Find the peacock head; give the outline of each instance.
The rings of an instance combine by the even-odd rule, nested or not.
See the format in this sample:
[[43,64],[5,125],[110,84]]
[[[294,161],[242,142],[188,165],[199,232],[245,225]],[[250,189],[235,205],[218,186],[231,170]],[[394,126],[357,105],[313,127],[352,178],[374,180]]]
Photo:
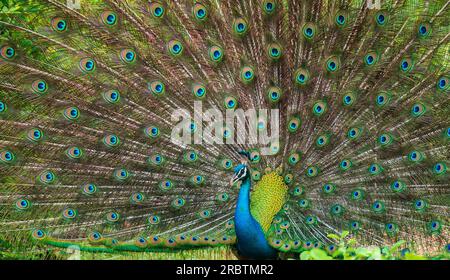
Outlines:
[[234,168],[234,174],[230,182],[230,185],[234,185],[236,182],[241,181],[241,182],[245,180],[250,176],[247,164],[244,162],[242,162]]
[[245,158],[241,160],[241,163],[234,168],[234,174],[231,180],[230,181],[230,185],[234,185],[236,182],[240,181],[242,182],[248,178],[249,178],[250,174],[249,170],[248,169],[247,160],[250,160],[250,153],[247,151],[240,151],[239,154]]

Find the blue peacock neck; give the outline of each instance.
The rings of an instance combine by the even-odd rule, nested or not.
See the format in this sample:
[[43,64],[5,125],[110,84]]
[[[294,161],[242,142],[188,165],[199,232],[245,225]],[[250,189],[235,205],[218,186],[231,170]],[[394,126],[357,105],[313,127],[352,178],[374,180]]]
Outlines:
[[251,179],[247,177],[242,183],[239,193],[236,206],[235,215],[235,229],[236,233],[238,250],[241,255],[248,258],[259,259],[270,259],[276,257],[276,251],[268,243],[265,237],[265,235],[261,227],[251,214],[250,207],[250,199]]
[[242,183],[240,189],[237,202],[236,209],[236,214],[244,215],[248,215],[251,216],[250,209],[250,198],[251,182],[250,178],[246,178]]

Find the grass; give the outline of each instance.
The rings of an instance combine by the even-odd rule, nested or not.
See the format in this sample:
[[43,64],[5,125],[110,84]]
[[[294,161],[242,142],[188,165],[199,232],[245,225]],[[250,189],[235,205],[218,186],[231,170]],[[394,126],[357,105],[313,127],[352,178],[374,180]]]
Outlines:
[[[119,251],[112,253],[90,252],[83,251],[79,252],[75,252],[65,248],[61,248],[40,244],[34,244],[31,248],[24,243],[14,246],[4,241],[0,240],[0,259],[19,260],[72,260],[76,259],[85,260],[236,260],[236,257],[231,246],[225,246],[184,250],[179,250],[172,252],[131,252]],[[330,234],[328,237],[337,241],[331,251],[329,247],[317,248],[313,248],[309,250],[304,250],[296,254],[279,254],[283,259],[298,260],[450,260],[450,253],[443,251],[441,254],[433,256],[426,256],[417,254],[407,249],[405,241],[400,241],[391,246],[380,247],[376,246],[361,247],[355,246],[356,242],[353,238],[348,238],[348,232],[343,232],[341,236]]]
[[76,259],[85,260],[235,260],[237,259],[232,252],[231,247],[225,247],[221,247],[187,250],[172,252],[127,252],[107,253],[79,252],[79,254],[71,252],[70,250],[54,247],[40,248],[36,248],[32,250],[18,251],[19,250],[0,251],[0,260],[78,260]]
[[377,247],[379,246],[355,247],[356,240],[352,238],[348,239],[349,231],[343,231],[341,235],[330,234],[327,236],[335,241],[335,245],[333,245],[332,250],[329,246],[325,248],[314,248],[310,250],[304,251],[300,254],[300,259],[303,260],[446,260],[450,259],[450,253],[442,251],[441,254],[433,256],[420,255],[412,251],[406,247],[406,241],[401,240],[391,246]]

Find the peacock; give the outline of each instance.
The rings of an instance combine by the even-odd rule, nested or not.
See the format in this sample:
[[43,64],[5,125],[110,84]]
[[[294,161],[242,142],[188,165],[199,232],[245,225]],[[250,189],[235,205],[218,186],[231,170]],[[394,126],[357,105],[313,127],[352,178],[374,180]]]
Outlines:
[[[449,70],[450,2],[446,0],[245,0],[101,1],[30,0],[26,1],[2,1],[0,23],[0,239],[14,247],[31,251],[38,246],[46,248],[68,248],[74,246],[88,252],[167,252],[225,246],[233,249],[240,259],[276,259],[321,247],[332,254],[338,246],[331,236],[348,232],[360,246],[389,246],[403,239],[409,249],[429,255],[450,251],[449,225],[450,219],[450,74]],[[235,114],[230,123],[223,121],[228,114]],[[259,135],[270,135],[264,142]]]

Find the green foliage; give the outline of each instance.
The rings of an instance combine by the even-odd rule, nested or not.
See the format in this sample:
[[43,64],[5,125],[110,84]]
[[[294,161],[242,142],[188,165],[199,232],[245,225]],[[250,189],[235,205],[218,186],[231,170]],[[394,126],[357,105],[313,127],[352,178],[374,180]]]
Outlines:
[[37,1],[31,0],[24,1],[12,0],[1,0],[0,3],[0,11],[5,14],[8,13],[10,14],[15,13],[21,13],[19,14],[28,13],[34,13],[39,11],[42,7],[42,3],[38,3]]
[[6,23],[18,26],[23,26],[24,19],[28,23],[33,23],[33,25],[26,26],[26,28],[33,29],[37,26],[47,24],[46,20],[41,17],[39,12],[45,10],[45,6],[41,2],[32,0],[25,1],[9,0],[0,0],[0,21],[6,22],[4,23],[0,22],[0,44],[4,41],[12,43],[24,52],[23,54],[37,59],[44,59],[44,57],[41,53],[41,50],[38,43],[35,38],[28,36],[19,30],[7,27]]
[[446,260],[450,259],[450,255],[447,253],[432,257],[419,255],[412,252],[406,252],[402,254],[400,249],[407,241],[401,240],[391,246],[380,247],[376,246],[360,247],[355,247],[356,243],[356,240],[352,238],[347,238],[349,234],[349,231],[344,231],[340,236],[333,234],[329,234],[328,237],[336,241],[336,249],[332,254],[323,249],[317,248],[302,252],[300,255],[300,260],[426,260],[430,259],[437,260]]
[[[26,240],[20,237],[20,236],[16,238],[18,239],[11,242],[4,239],[0,236],[0,260],[49,260],[64,259],[64,258],[55,253],[59,249],[36,244],[30,248],[30,243]],[[16,242],[20,240],[22,242]]]
[[[423,256],[410,252],[402,254],[400,249],[405,247],[406,242],[402,240],[391,246],[381,247],[374,246],[364,247],[357,247],[355,238],[347,238],[349,233],[344,231],[341,236],[329,233],[328,237],[336,241],[336,250],[331,254],[325,250],[320,248],[316,248],[300,253],[299,260],[450,260],[450,254],[446,253],[435,256]],[[84,260],[116,259],[179,260],[197,259],[200,260],[205,259],[226,260],[237,259],[232,252],[232,246],[222,246],[220,247],[191,249],[187,250],[179,250],[172,252],[124,252],[120,251],[112,253],[104,252],[95,252],[81,251],[80,258]],[[18,260],[67,259],[71,256],[67,252],[66,248],[60,248],[51,246],[41,245],[37,243],[31,248],[27,245],[14,246],[9,242],[0,238],[0,259],[7,260]],[[14,242],[14,244],[30,244],[23,241],[20,243]]]
[[[183,250],[179,250],[172,252],[132,252],[120,251],[112,253],[104,252],[93,252],[81,251],[79,255],[81,260],[206,260],[237,260],[230,246],[223,246],[217,247]],[[0,239],[0,260],[62,260],[73,259],[73,255],[65,248],[61,248],[50,246],[36,244],[31,247],[28,245],[14,245],[4,240]]]

